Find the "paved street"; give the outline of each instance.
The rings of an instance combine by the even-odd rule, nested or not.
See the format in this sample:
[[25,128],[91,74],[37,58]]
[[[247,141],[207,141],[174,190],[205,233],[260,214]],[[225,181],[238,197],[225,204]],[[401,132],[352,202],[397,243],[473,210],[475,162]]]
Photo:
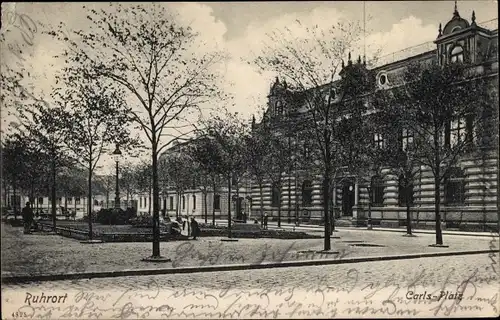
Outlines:
[[456,251],[498,249],[498,237],[493,238],[454,236],[445,236],[444,241],[450,248],[436,248],[427,246],[436,242],[433,234],[422,234],[415,237],[403,237],[400,233],[344,229],[335,233],[341,239],[332,239],[332,246],[340,254],[324,254],[313,252],[323,248],[323,239],[286,240],[274,239],[240,239],[236,242],[222,242],[220,237],[207,237],[192,241],[161,242],[161,253],[171,258],[173,262],[158,264],[142,262],[141,259],[151,255],[152,246],[150,242],[134,243],[117,243],[83,244],[77,240],[54,235],[45,235],[39,234],[23,235],[22,229],[3,225],[2,236],[2,275],[11,275],[61,274],[62,273],[111,271],[192,266],[271,262],[284,261],[342,258]]
[[[498,297],[499,279],[498,265],[493,264],[494,260],[498,261],[498,256],[478,255],[394,261],[372,262],[340,265],[218,272],[155,276],[143,276],[35,283],[2,286],[3,305],[8,305],[8,312],[21,311],[34,316],[42,316],[50,313],[50,317],[86,318],[92,315],[102,318],[126,317],[175,318],[213,317],[293,318],[343,316],[357,317],[362,316],[381,317],[408,316],[451,316],[455,315],[484,316],[498,314],[499,301]],[[24,306],[27,292],[31,294],[68,294],[68,302],[53,307],[36,308],[36,305]],[[413,298],[412,292],[416,294],[426,293],[438,296],[447,291],[439,301]],[[462,300],[450,299],[452,293],[462,293]]]

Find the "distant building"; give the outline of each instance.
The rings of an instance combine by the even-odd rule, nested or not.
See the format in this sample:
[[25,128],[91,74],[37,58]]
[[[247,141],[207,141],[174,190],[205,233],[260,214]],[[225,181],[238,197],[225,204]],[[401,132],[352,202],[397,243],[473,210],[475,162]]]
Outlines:
[[[232,219],[243,220],[244,216],[250,219],[251,211],[250,209],[251,205],[250,192],[251,188],[249,179],[242,179],[238,185],[233,182],[231,198],[228,202],[228,189],[225,183],[219,183],[215,191],[212,185],[205,186],[199,181],[195,181],[181,190],[175,187],[175,183],[169,182],[163,184],[160,180],[160,207],[166,214],[172,218],[179,216],[193,216],[204,221],[207,214],[207,221],[211,221],[214,214],[217,220],[222,219],[227,220],[229,205],[231,206],[231,215]],[[163,153],[162,157],[185,153],[184,149],[191,141],[176,144]],[[150,213],[149,204],[152,198],[152,194],[151,197],[145,196],[142,201],[139,201],[139,212]],[[223,178],[219,181],[225,181]]]

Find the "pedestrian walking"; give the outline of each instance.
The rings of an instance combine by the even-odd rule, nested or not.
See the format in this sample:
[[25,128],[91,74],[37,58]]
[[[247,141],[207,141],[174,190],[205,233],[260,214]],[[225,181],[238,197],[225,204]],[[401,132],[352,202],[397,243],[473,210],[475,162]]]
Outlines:
[[264,229],[267,230],[268,228],[268,216],[267,212],[264,216]]
[[196,240],[197,236],[201,235],[200,234],[200,229],[198,223],[193,216],[192,218],[191,216],[191,228],[192,232],[193,240]]
[[24,224],[24,233],[27,234],[31,233],[31,227],[33,220],[33,211],[30,205],[30,202],[26,202],[26,204],[22,211],[23,220]]

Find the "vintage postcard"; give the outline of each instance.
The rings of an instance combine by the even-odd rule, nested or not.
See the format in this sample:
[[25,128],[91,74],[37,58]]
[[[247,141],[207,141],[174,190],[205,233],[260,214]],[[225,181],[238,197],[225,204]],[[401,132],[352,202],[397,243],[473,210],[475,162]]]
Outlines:
[[488,1],[183,2],[1,3],[1,256],[2,286],[1,319],[251,319],[499,317],[500,313],[499,216],[498,2]]

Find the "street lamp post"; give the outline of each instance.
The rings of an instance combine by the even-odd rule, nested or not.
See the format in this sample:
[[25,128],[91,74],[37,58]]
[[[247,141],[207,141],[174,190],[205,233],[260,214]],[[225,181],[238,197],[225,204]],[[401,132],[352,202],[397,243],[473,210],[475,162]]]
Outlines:
[[120,209],[120,204],[119,185],[119,161],[121,157],[122,154],[119,148],[119,144],[116,144],[116,148],[113,153],[112,156],[115,161],[116,165],[116,178],[115,197],[115,209],[118,210]]

